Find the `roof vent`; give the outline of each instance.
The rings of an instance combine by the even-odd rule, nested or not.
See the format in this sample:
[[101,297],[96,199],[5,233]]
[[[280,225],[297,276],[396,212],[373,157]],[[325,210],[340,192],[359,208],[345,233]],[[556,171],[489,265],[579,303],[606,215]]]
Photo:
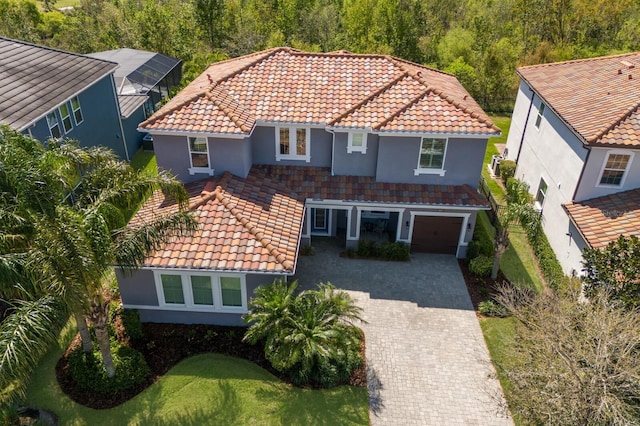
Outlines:
[[618,69],[617,72],[618,75],[621,75],[622,73],[622,69]]
[[210,74],[207,74],[207,77],[210,84],[213,84],[214,83],[213,79]]
[[632,80],[633,78],[632,74],[629,74],[628,77],[629,80]]
[[627,69],[631,69],[635,68],[635,65],[632,63],[628,61],[623,61],[625,60],[619,62],[627,68]]

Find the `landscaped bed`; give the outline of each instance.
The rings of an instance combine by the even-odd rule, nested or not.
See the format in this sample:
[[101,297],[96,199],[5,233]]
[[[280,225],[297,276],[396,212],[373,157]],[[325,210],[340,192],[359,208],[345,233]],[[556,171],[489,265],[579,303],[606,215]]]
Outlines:
[[[56,375],[60,386],[71,399],[85,406],[98,409],[112,408],[132,398],[157,381],[179,362],[191,356],[207,353],[217,353],[245,359],[259,366],[288,383],[288,378],[274,369],[265,357],[263,348],[259,345],[251,345],[241,340],[247,328],[204,325],[142,323],[143,338],[136,340],[130,340],[129,345],[143,354],[152,373],[142,385],[108,395],[95,393],[79,388],[70,376],[68,360],[69,354],[81,344],[77,335],[56,365]],[[364,365],[354,371],[348,383],[353,386],[366,387],[366,369]],[[360,350],[364,360],[364,339]]]

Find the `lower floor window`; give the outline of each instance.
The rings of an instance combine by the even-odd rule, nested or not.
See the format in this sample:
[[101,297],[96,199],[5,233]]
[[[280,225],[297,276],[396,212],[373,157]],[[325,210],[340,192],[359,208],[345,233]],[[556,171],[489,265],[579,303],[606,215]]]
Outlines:
[[155,275],[160,305],[168,306],[175,305],[198,308],[204,308],[212,310],[217,310],[246,308],[246,284],[243,276],[212,274],[192,273],[185,271],[168,272],[156,271]]

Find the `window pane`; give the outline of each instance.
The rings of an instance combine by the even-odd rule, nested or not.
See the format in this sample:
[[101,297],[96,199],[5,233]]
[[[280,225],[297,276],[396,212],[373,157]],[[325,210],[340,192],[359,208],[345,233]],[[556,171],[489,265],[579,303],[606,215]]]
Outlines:
[[199,305],[213,305],[213,298],[211,282],[211,278],[207,276],[191,276],[191,281],[193,296],[194,304]]
[[83,120],[83,117],[78,97],[77,96],[71,99],[71,104],[73,112],[76,125],[80,124]]
[[354,133],[352,136],[352,146],[357,147],[361,147],[362,145],[363,138],[363,134],[359,133]]
[[220,280],[222,295],[222,302],[223,306],[242,306],[241,286],[241,282],[240,278],[236,277],[221,277]]
[[622,178],[624,174],[624,171],[608,170],[604,170],[600,183],[607,185],[620,185]]
[[184,297],[182,289],[182,281],[180,275],[173,275],[161,274],[161,279],[163,290],[164,295],[165,303],[170,304],[184,304]]
[[422,142],[420,157],[420,168],[429,168],[440,169],[443,167],[444,151],[446,143],[446,139],[423,139]]
[[203,154],[192,153],[191,155],[192,161],[192,166],[195,167],[199,167],[208,168],[209,166],[208,161],[208,157],[207,153]]
[[279,130],[280,148],[280,154],[283,155],[288,155],[290,152],[289,132],[289,128],[280,128]]
[[78,100],[77,96],[73,98],[72,97],[71,102],[72,108],[75,110],[79,108],[80,108],[79,100]]
[[306,155],[306,129],[296,129],[296,154],[302,156]]
[[610,154],[607,161],[606,168],[609,169],[625,170],[628,162],[629,156],[621,154]]
[[63,127],[65,132],[69,132],[72,128],[72,123],[68,106],[65,102],[64,104],[60,105],[59,110],[60,113],[62,118]]
[[206,139],[204,138],[197,138],[191,137],[189,138],[190,146],[190,150],[193,152],[201,152],[205,153],[207,152]]
[[56,116],[55,113],[49,113],[47,116],[47,122],[51,132],[52,137],[55,138],[60,138],[61,134],[58,121]]

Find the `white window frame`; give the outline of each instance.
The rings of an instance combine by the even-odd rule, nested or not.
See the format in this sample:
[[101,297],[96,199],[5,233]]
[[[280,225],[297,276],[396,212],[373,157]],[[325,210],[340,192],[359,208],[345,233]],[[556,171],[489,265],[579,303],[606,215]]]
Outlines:
[[[214,171],[211,162],[211,155],[207,136],[195,135],[193,136],[187,136],[186,138],[188,154],[189,156],[190,166],[188,170],[190,175],[201,173],[207,174],[213,177]],[[199,139],[204,139],[206,150],[207,160],[209,167],[194,167],[193,162],[192,153],[201,154],[205,152],[195,151],[191,150],[190,138]]]
[[[620,188],[624,186],[627,177],[633,161],[634,155],[634,151],[618,150],[609,150],[606,155],[601,167],[600,173],[599,173],[596,187],[611,188]],[[603,175],[606,169],[606,165],[611,155],[624,155],[629,157],[626,167],[623,173],[623,175],[619,184],[605,184],[601,183]],[[616,169],[610,169],[613,170],[618,170]]]
[[[154,270],[154,277],[159,307],[168,310],[184,310],[204,312],[243,313],[248,312],[247,301],[246,275],[242,274],[224,273],[211,273],[180,270]],[[214,305],[209,305],[195,304],[191,282],[191,276],[203,276],[210,277],[212,286],[213,298]],[[185,304],[166,303],[162,284],[161,275],[179,275],[181,278],[182,290]],[[241,302],[241,306],[226,306],[222,304],[222,291],[220,279],[225,277],[234,278],[240,278]]]
[[[63,103],[58,107],[58,111],[62,120],[62,130],[63,128],[65,134],[69,133],[73,128],[73,122],[71,116],[71,110],[69,104],[65,103]],[[65,123],[65,119],[67,119],[69,124],[69,128],[67,130],[67,127]],[[65,107],[67,112],[66,116],[62,110],[63,107]]]
[[[287,160],[294,160],[310,162],[310,138],[311,130],[309,127],[291,126],[275,126],[275,145],[276,161]],[[289,133],[289,146],[290,154],[280,154],[280,129],[288,129]],[[301,129],[305,131],[305,155],[297,155],[297,145],[296,131]],[[294,155],[290,152],[295,151]]]
[[[367,147],[367,132],[349,132],[348,135],[347,153],[359,152],[366,155]],[[353,146],[353,139],[354,135],[362,135],[362,146]]]
[[544,114],[545,109],[546,111],[546,104],[543,102],[541,102],[538,110],[537,115],[535,122],[535,127],[538,131],[540,129],[540,125],[542,121]]
[[[46,119],[50,133],[51,137],[54,139],[58,139],[62,137],[63,135],[62,129],[56,113],[55,110],[46,115]],[[54,128],[56,127],[58,128],[58,132],[60,136],[56,137],[53,133],[53,128]],[[50,118],[52,115],[55,119],[55,123],[53,124],[51,123]]]
[[[70,101],[71,109],[74,121],[76,125],[77,126],[81,124],[84,121],[84,117],[81,109],[81,105],[78,96],[74,96]],[[76,108],[73,107],[73,103],[74,99],[77,103],[78,107]],[[80,117],[79,121],[77,117],[77,112],[79,112]]]
[[[538,211],[541,211],[544,205],[547,195],[548,190],[549,188],[547,182],[543,179],[545,178],[541,177],[539,182],[538,189],[536,193],[536,195],[535,206]],[[540,202],[539,197],[540,199],[540,194],[542,194],[542,202]],[[542,188],[542,184],[544,184],[545,188],[543,192]]]
[[[420,141],[417,163],[417,167],[414,171],[414,175],[431,174],[442,176],[444,176],[446,172],[444,166],[446,163],[446,157],[448,146],[448,138],[428,137],[422,137]],[[438,169],[434,168],[422,168],[420,164],[422,148],[425,140],[444,140],[444,147],[443,154],[442,167]]]

